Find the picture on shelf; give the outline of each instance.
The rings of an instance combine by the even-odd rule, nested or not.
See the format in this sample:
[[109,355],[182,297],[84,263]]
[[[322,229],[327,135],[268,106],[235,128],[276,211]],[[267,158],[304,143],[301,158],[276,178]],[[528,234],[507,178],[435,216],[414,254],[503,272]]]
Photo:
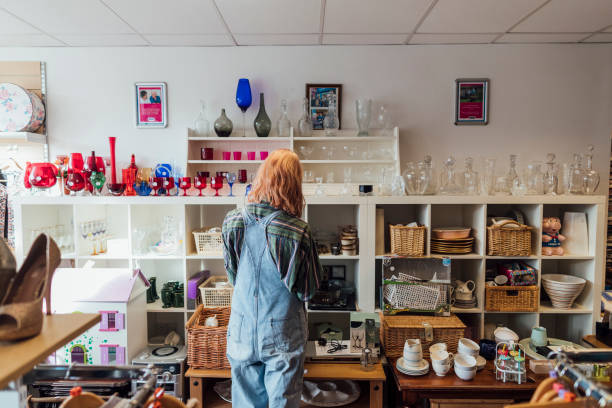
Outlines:
[[336,109],[339,123],[340,125],[341,109],[342,84],[306,84],[306,95],[313,125],[313,130],[323,130],[323,122],[328,112],[330,102],[334,101],[336,104]]
[[455,125],[484,125],[488,124],[488,97],[489,79],[456,79],[456,98],[455,121]]
[[167,105],[166,84],[162,82],[160,83],[135,83],[136,101],[136,126],[139,128],[163,128],[167,126]]

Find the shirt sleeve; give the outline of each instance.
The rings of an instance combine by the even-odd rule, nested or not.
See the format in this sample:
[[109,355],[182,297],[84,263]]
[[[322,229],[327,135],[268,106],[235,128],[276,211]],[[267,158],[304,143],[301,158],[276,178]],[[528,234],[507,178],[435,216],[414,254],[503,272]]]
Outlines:
[[234,286],[238,267],[242,245],[244,228],[242,224],[242,216],[229,213],[225,219],[222,228],[222,234],[224,249],[224,263],[229,282]]

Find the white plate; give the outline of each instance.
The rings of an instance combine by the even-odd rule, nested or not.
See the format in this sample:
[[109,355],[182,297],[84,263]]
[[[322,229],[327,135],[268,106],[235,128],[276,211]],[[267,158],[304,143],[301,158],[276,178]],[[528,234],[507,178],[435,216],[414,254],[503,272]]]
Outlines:
[[402,356],[397,360],[396,365],[397,369],[404,374],[414,376],[418,376],[426,374],[429,372],[429,364],[427,360],[422,360],[419,366],[413,367],[407,367]]

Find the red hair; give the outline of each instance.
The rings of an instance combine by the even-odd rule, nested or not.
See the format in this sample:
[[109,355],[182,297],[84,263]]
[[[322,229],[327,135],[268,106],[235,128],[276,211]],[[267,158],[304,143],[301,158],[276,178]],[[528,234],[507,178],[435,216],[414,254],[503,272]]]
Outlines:
[[255,178],[253,188],[249,195],[249,202],[259,203],[264,201],[270,203],[270,205],[297,217],[301,217],[305,202],[302,191],[302,167],[299,158],[293,151],[286,149],[280,149],[271,153],[260,167]]

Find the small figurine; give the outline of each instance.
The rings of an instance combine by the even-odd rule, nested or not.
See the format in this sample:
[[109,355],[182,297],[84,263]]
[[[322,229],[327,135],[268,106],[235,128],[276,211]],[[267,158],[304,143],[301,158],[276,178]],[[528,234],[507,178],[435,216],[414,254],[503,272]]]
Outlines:
[[561,226],[561,220],[557,217],[549,217],[542,220],[542,255],[548,256],[555,255],[563,255],[564,251],[560,244],[567,238],[559,233]]

